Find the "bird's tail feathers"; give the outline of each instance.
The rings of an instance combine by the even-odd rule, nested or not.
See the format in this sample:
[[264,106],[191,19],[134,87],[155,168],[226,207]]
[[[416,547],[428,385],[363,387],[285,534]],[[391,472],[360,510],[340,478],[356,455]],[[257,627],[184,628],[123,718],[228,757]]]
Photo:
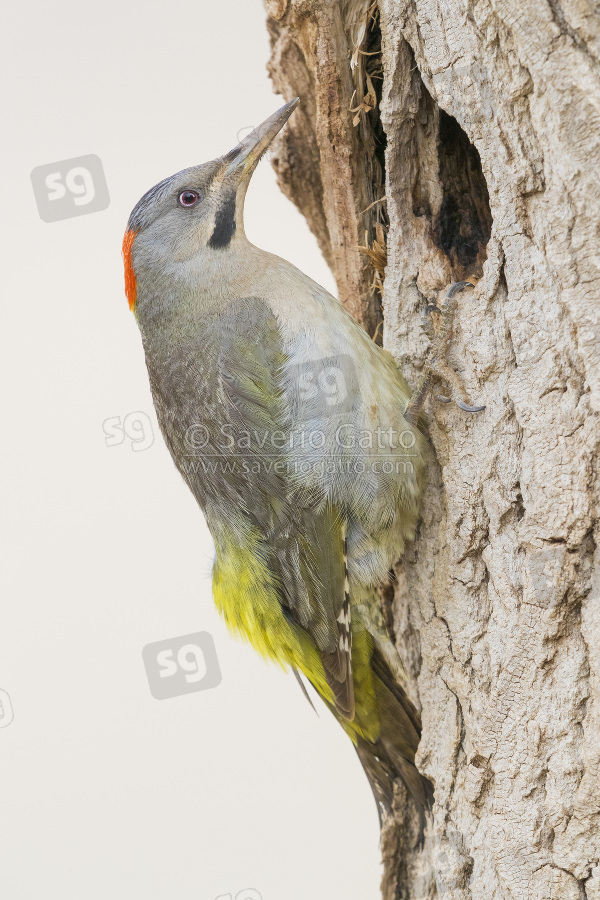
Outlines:
[[433,791],[431,783],[419,773],[414,763],[421,732],[420,715],[401,686],[397,682],[381,653],[374,647],[371,661],[380,719],[380,731],[378,739],[372,743],[359,736],[356,743],[356,750],[371,786],[378,808],[380,819],[384,813],[390,813],[392,809],[394,780],[401,778],[418,809],[422,831],[425,827],[426,813],[430,810],[433,799]]

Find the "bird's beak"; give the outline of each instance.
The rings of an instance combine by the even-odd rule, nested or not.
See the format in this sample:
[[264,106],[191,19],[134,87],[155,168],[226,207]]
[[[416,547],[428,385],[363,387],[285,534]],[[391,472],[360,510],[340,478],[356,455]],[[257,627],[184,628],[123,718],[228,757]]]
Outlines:
[[238,145],[223,158],[227,166],[225,176],[236,175],[240,183],[253,172],[259,160],[300,102],[300,98],[296,97],[270,116],[241,141]]

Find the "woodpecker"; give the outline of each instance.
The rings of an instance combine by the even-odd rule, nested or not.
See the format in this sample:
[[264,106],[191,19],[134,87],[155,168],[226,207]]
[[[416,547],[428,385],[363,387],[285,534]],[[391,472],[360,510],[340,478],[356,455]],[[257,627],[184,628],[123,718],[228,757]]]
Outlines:
[[423,390],[411,408],[411,392],[390,354],[376,345],[334,297],[291,264],[250,244],[244,233],[243,212],[246,189],[259,160],[300,101],[296,98],[274,113],[226,155],[166,178],[146,193],[131,212],[123,244],[126,293],[140,329],[154,404],[162,433],[175,464],[203,512],[214,541],[213,591],[215,602],[229,629],[267,658],[308,679],[354,743],[382,814],[390,809],[395,778],[402,778],[423,817],[431,790],[414,765],[421,720],[404,689],[402,663],[386,631],[377,588],[415,533],[426,474],[426,441],[417,424]]

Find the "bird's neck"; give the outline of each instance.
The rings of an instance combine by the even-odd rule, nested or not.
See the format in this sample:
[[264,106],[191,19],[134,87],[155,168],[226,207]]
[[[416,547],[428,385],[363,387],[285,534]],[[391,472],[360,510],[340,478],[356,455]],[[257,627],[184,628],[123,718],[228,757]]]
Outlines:
[[263,274],[271,255],[252,245],[243,233],[237,235],[225,249],[214,249],[207,246],[190,258],[178,261],[157,260],[155,264],[144,267],[143,275],[137,277],[137,292],[136,315],[142,332],[159,327],[166,327],[175,320],[182,326],[188,320],[197,327],[205,319],[212,319],[234,299],[253,295],[257,283]]

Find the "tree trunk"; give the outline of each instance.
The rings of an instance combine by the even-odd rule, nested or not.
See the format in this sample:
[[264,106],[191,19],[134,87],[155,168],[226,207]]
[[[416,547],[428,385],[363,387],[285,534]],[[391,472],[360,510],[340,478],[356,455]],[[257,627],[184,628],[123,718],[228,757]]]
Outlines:
[[422,848],[416,844],[399,787],[396,818],[383,823],[384,900],[600,899],[600,615],[598,566],[596,562],[600,381],[600,17],[595,0],[266,0],[272,47],[270,69],[276,89],[288,99],[297,94],[303,103],[278,142],[273,160],[282,188],[304,213],[337,280],[341,302],[394,354],[410,384],[416,383],[430,343],[421,326],[423,310],[448,283],[475,274],[477,286],[460,294],[450,353],[473,401],[487,406],[478,416],[430,401],[431,473],[417,541],[397,564],[395,589],[382,590],[395,638],[410,675],[409,691],[422,712],[423,732],[417,763],[435,787],[434,821]]

